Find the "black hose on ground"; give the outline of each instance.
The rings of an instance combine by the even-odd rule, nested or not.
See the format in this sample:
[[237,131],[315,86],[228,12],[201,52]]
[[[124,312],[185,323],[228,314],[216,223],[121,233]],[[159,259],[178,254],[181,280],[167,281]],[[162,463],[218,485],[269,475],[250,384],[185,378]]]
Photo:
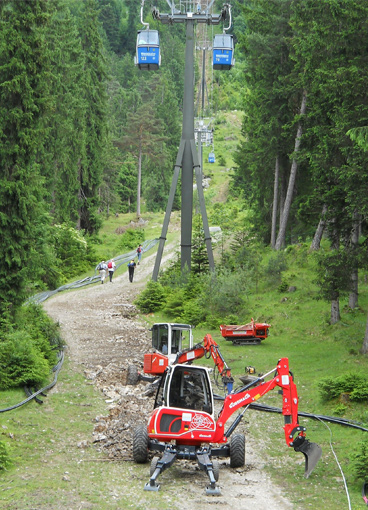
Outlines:
[[[358,423],[347,419],[339,418],[328,416],[314,414],[298,411],[298,416],[301,416],[313,419],[330,422],[345,426],[355,428],[364,431],[368,432],[368,428],[363,427]],[[249,408],[261,411],[277,413],[282,413],[282,409],[277,407],[269,406],[262,404],[251,403]]]

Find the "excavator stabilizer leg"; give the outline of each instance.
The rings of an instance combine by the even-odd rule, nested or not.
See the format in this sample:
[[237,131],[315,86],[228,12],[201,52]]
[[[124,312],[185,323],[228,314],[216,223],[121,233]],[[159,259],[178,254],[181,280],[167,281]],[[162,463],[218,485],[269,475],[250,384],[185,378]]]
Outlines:
[[214,472],[214,467],[212,462],[211,462],[208,450],[204,448],[196,453],[197,457],[198,464],[201,470],[205,471],[208,476],[210,481],[210,485],[206,489],[206,495],[221,495],[221,490],[216,484],[216,480]]
[[161,473],[166,469],[170,467],[174,462],[176,458],[177,454],[176,450],[172,449],[169,446],[164,452],[162,458],[158,461],[155,469],[148,483],[145,484],[144,489],[146,491],[157,491],[161,488],[156,482],[156,480]]
[[305,478],[308,478],[314,469],[322,455],[322,448],[316,443],[310,442],[306,438],[302,443],[297,446],[293,446],[295,451],[303,453],[305,457],[305,472],[304,474]]

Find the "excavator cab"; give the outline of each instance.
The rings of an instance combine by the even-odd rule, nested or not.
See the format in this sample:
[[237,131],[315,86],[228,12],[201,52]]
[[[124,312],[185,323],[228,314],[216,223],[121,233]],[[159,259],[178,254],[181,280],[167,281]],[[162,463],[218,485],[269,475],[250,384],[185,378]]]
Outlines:
[[150,438],[161,441],[168,441],[175,440],[180,443],[188,441],[192,444],[200,444],[204,441],[208,442],[216,430],[216,424],[214,418],[214,406],[213,395],[208,370],[204,367],[181,365],[170,365],[161,379],[157,392],[154,406],[155,410],[150,419],[148,427]]
[[190,366],[184,365],[175,365],[169,367],[166,371],[160,382],[156,395],[154,408],[165,406],[166,407],[184,409],[199,410],[213,415],[214,404],[213,406],[213,395],[209,375],[207,369],[203,367]]
[[174,363],[179,353],[193,348],[193,326],[187,324],[169,323],[156,323],[151,327],[152,337],[152,347],[155,353],[147,353],[144,357],[144,373],[154,375],[162,375],[167,366]]

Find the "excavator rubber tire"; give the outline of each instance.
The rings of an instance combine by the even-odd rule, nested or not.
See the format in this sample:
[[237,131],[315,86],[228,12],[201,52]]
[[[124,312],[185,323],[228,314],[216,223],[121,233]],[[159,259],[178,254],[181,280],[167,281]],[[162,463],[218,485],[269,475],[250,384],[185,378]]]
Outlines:
[[133,460],[137,463],[146,463],[148,460],[148,451],[149,453],[148,447],[149,441],[147,429],[146,425],[140,424],[134,429],[133,436]]
[[230,439],[230,467],[234,468],[243,467],[245,463],[245,436],[242,434],[233,434]]
[[138,383],[139,379],[139,375],[138,370],[136,366],[132,364],[130,364],[129,366],[128,364],[127,375],[127,385],[135,385]]
[[218,461],[216,460],[212,460],[212,465],[213,473],[216,483],[219,479],[219,476],[220,466]]

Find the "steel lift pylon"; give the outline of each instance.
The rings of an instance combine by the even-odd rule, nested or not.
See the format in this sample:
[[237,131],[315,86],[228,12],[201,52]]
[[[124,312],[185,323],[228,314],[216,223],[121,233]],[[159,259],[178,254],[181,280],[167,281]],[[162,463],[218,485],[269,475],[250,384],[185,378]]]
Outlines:
[[175,166],[165,215],[158,248],[152,279],[157,281],[175,194],[181,169],[181,269],[183,273],[191,270],[192,225],[193,203],[193,176],[195,175],[204,234],[210,269],[214,270],[214,261],[202,184],[202,171],[201,164],[195,144],[194,129],[194,29],[195,23],[218,24],[228,17],[230,6],[225,4],[221,14],[209,14],[214,0],[212,0],[206,9],[202,12],[187,12],[183,13],[176,8],[173,2],[166,0],[171,9],[171,14],[161,14],[155,7],[152,12],[153,17],[165,24],[180,23],[186,22],[185,76],[184,87],[182,135]]

